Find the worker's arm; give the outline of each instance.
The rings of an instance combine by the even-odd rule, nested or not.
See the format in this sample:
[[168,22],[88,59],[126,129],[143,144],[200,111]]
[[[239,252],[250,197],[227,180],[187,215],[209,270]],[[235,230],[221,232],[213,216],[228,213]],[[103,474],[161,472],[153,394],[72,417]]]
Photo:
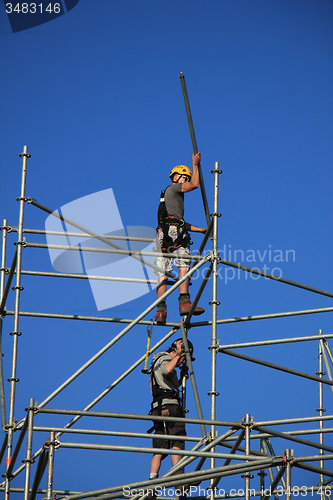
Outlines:
[[207,227],[205,228],[195,226],[190,224],[186,222],[185,223],[185,228],[187,231],[196,232],[200,233],[205,234],[208,228]]
[[201,160],[201,155],[199,151],[195,156],[193,152],[192,153],[192,168],[193,168],[191,180],[182,184],[182,192],[189,192],[199,187],[199,175],[198,166]]
[[182,360],[185,361],[186,359],[184,352],[184,349],[182,348],[182,344],[178,343],[177,349],[176,353],[174,350],[173,352],[174,354],[172,360],[168,361],[165,366],[168,372],[169,373],[170,373],[175,369],[181,358],[185,358]]

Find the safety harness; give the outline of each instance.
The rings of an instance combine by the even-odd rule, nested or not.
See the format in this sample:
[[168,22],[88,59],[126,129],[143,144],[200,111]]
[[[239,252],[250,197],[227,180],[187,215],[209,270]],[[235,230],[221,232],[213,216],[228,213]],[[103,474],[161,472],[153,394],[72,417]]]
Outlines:
[[[158,206],[157,221],[158,225],[157,230],[161,229],[163,234],[163,239],[161,243],[161,248],[162,252],[171,252],[182,246],[187,247],[190,242],[190,237],[189,233],[185,230],[185,223],[183,219],[179,219],[175,217],[168,214],[165,201],[165,195],[166,191],[170,185],[165,190],[161,191],[159,207]],[[177,227],[177,237],[175,241],[168,234],[170,225],[171,227],[173,225]]]

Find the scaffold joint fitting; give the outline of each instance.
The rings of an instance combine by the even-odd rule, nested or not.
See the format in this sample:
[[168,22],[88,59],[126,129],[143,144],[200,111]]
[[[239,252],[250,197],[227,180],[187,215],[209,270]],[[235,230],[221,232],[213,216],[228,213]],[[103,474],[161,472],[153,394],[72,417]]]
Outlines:
[[0,230],[2,231],[3,230],[7,230],[5,231],[10,232],[12,231],[12,227],[10,226],[0,226]]
[[22,333],[18,331],[14,331],[10,332],[11,337],[12,336],[14,335],[21,336],[22,334]]

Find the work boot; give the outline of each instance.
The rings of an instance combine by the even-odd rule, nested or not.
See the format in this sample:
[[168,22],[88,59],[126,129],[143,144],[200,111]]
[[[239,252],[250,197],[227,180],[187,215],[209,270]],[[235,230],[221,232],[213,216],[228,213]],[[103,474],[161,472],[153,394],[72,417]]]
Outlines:
[[157,312],[154,316],[156,323],[158,323],[162,324],[166,322],[167,312],[166,306],[165,302],[161,302],[161,303],[157,305]]
[[[179,314],[182,316],[186,315],[189,313],[192,306],[192,302],[190,300],[190,295],[188,294],[181,294],[178,299],[179,301]],[[194,309],[193,315],[200,315],[204,313],[205,311],[204,309],[198,306]]]

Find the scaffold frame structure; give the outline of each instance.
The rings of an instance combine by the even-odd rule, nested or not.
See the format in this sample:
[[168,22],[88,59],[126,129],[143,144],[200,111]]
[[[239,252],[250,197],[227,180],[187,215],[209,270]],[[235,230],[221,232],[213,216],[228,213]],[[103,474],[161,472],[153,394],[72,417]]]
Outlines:
[[[90,498],[101,500],[126,497],[124,491],[141,491],[131,495],[131,500],[146,500],[156,495],[156,488],[175,488],[175,496],[186,497],[183,489],[205,481],[210,483],[205,495],[191,495],[191,498],[229,498],[228,494],[219,494],[218,487],[221,478],[236,476],[244,491],[235,493],[232,497],[249,499],[253,496],[266,500],[272,496],[277,500],[282,494],[288,500],[292,498],[292,468],[309,471],[313,483],[298,494],[316,494],[321,500],[330,499],[333,470],[326,465],[333,460],[333,447],[326,444],[333,434],[333,428],[324,426],[324,422],[332,422],[333,415],[324,415],[323,386],[329,385],[333,394],[333,379],[332,375],[333,355],[328,342],[333,334],[324,334],[319,328],[318,335],[296,336],[271,340],[246,342],[221,345],[217,336],[218,327],[223,324],[329,312],[333,312],[333,307],[292,311],[247,317],[218,319],[219,302],[217,292],[218,266],[226,266],[328,297],[333,298],[333,293],[321,290],[221,258],[218,247],[219,211],[219,163],[215,162],[212,172],[214,179],[214,212],[209,211],[203,178],[199,164],[200,186],[208,229],[197,254],[191,256],[193,263],[187,274],[182,278],[169,274],[169,288],[163,296],[153,302],[134,319],[118,319],[64,314],[28,313],[20,310],[21,279],[22,275],[31,275],[80,279],[102,279],[95,276],[69,274],[54,272],[27,271],[22,268],[23,247],[48,248],[47,244],[25,242],[25,234],[46,235],[46,230],[24,228],[24,211],[26,203],[55,216],[73,227],[72,237],[77,235],[99,240],[110,249],[105,252],[123,253],[141,262],[148,253],[124,250],[117,242],[117,237],[105,236],[64,217],[33,199],[27,197],[25,192],[28,158],[28,147],[24,146],[22,154],[22,171],[18,226],[9,226],[7,219],[3,219],[0,295],[0,340],[4,322],[13,317],[12,344],[12,365],[10,379],[10,397],[8,409],[5,404],[4,376],[1,355],[0,360],[0,387],[1,421],[5,434],[0,453],[0,460],[3,464],[4,474],[0,489],[8,500],[11,493],[21,493],[24,500],[34,500],[37,494],[48,500],[52,500],[56,497],[71,500]],[[148,446],[125,446],[61,441],[61,435],[99,435],[150,439],[152,434],[90,429],[76,429],[75,425],[82,416],[104,419],[126,421],[175,421],[173,417],[95,411],[93,407],[131,373],[147,361],[147,356],[154,352],[179,331],[184,343],[191,385],[198,418],[185,418],[186,423],[194,424],[199,435],[181,438],[191,446],[190,450],[170,450],[170,454],[181,454],[181,460],[158,479],[118,485],[90,491],[81,491],[54,489],[53,476],[56,465],[55,450],[63,448],[151,454],[153,450]],[[15,395],[17,380],[17,354],[20,335],[19,323],[22,316],[82,321],[117,322],[122,326],[121,331],[88,361],[39,404],[31,396],[27,400],[26,413],[15,407]],[[235,422],[219,420],[216,408],[216,399],[218,395],[216,370],[218,359],[222,354],[317,382],[319,394],[319,406],[317,416],[281,420],[257,421],[248,413]],[[208,266],[192,305],[191,312],[177,323],[165,323],[168,332],[151,347],[148,341],[147,353],[139,357],[124,373],[82,410],[49,408],[48,404],[135,326],[152,327],[152,322],[144,318],[163,300],[177,289],[181,283],[192,276],[204,263]],[[236,352],[247,347],[314,341],[318,343],[318,374],[312,375]],[[211,358],[210,419],[204,419],[187,337],[188,329],[198,327],[211,328]],[[212,284],[211,321],[192,322],[192,314],[208,282]],[[181,72],[180,77],[194,154],[198,152],[184,76]],[[46,414],[67,416],[71,420],[62,427],[39,424]],[[273,427],[297,424],[317,423],[317,429],[276,431]],[[7,237],[10,232],[18,234],[14,256],[7,256]],[[33,447],[33,433],[43,433],[46,437],[44,445],[36,451]],[[270,441],[276,438],[282,439],[287,447],[277,456]],[[291,446],[298,442],[309,449],[307,456],[296,456]],[[15,295],[14,310],[6,310],[6,302],[12,286]],[[260,476],[260,489],[250,489],[254,471]],[[24,475],[24,488],[15,487],[15,479]],[[25,445],[25,457],[22,465],[17,466],[16,462]],[[182,472],[182,468],[196,462],[193,472]],[[213,249],[204,255],[204,250],[209,238]],[[25,416],[17,423],[15,416],[16,410]],[[185,400],[187,382],[183,380],[183,395]],[[71,251],[82,251],[82,247],[72,247]],[[10,267],[5,266],[9,258],[13,258]],[[319,435],[318,441],[311,439],[310,435]],[[165,440],[173,437],[161,435]],[[259,443],[256,450],[252,443]],[[107,278],[116,281],[121,278]]]

